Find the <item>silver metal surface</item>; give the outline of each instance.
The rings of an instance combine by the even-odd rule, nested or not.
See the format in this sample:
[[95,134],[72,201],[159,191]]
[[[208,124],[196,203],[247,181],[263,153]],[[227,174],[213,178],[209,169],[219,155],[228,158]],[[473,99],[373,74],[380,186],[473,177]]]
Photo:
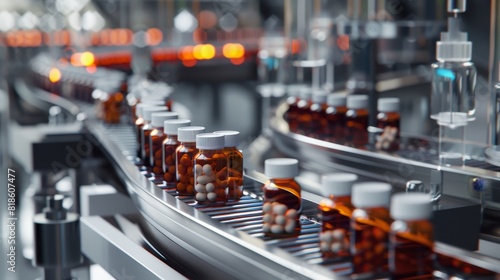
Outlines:
[[82,252],[90,259],[94,262],[100,265],[118,279],[167,279],[171,280],[180,279],[188,279],[171,268],[138,245],[128,239],[125,235],[102,218],[97,215],[92,217],[82,217],[81,221],[82,243]]

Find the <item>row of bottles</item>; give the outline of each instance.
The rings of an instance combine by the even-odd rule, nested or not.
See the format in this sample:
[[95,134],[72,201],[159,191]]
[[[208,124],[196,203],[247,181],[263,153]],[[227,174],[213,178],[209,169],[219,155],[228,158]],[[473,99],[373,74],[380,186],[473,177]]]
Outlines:
[[216,131],[212,133],[205,133],[205,128],[201,126],[192,126],[190,120],[178,118],[177,112],[169,112],[169,108],[162,102],[144,100],[136,106],[136,118],[135,126],[138,142],[137,156],[146,174],[151,176],[152,181],[165,188],[175,188],[180,196],[193,196],[199,204],[206,204],[223,205],[230,199],[239,199],[243,194],[243,153],[236,148],[239,143],[239,131]]
[[324,176],[322,189],[328,198],[323,200],[319,206],[319,210],[322,227],[319,238],[321,252],[325,258],[350,258],[352,262],[353,273],[362,278],[380,277],[389,273],[395,279],[416,277],[425,278],[431,278],[434,270],[433,235],[433,228],[429,220],[433,211],[429,195],[419,193],[397,194],[391,197],[392,188],[390,184],[374,182],[354,183],[358,179],[356,175],[339,173]]
[[[331,94],[327,91],[320,89],[313,90],[307,87],[299,85],[291,85],[288,90],[289,96],[286,101],[288,108],[285,114],[285,118],[289,125],[289,130],[292,132],[327,141],[359,148],[363,148],[369,143],[368,122],[369,115],[368,106],[368,95],[354,95],[346,96],[342,94]],[[378,111],[377,118],[376,131],[378,135],[376,140],[375,149],[393,151],[399,149],[400,120],[399,107],[399,98],[379,98],[377,106]]]

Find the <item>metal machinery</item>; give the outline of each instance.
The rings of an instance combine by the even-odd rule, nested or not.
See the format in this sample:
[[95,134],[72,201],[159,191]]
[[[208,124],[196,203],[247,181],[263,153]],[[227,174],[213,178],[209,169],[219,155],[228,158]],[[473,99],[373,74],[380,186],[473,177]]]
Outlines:
[[[402,192],[407,181],[415,179],[442,191],[442,197],[434,203],[435,250],[439,260],[434,276],[438,279],[498,279],[500,275],[500,213],[499,86],[500,1],[425,1],[395,0],[373,1],[351,0],[336,1],[302,0],[269,1],[69,1],[65,0],[0,4],[1,68],[0,121],[0,180],[11,183],[16,199],[8,201],[10,191],[0,191],[0,198],[15,208],[2,207],[2,223],[13,222],[13,228],[3,227],[1,243],[7,253],[0,279],[188,279],[348,279],[352,276],[349,262],[338,262],[322,258],[318,246],[317,206],[320,200],[319,175],[336,171],[357,173],[361,180],[387,181]],[[203,207],[150,179],[135,157],[136,137],[130,118],[136,92],[149,90],[152,83],[171,90],[172,110],[211,131],[222,129],[240,130],[244,140],[241,147],[245,155],[244,197],[221,207]],[[368,95],[373,126],[378,97],[398,97],[401,101],[401,132],[403,148],[395,152],[377,151],[370,142],[363,150],[290,132],[284,116],[286,85],[301,83],[339,93]],[[440,128],[431,117],[431,63],[435,62],[436,42],[447,27],[447,16],[458,17],[473,44],[472,57],[478,72],[475,88],[475,119],[465,127],[463,137],[451,134],[439,139]],[[273,240],[262,233],[262,209],[263,160],[279,156],[299,158],[303,204],[300,237]],[[464,164],[441,164],[438,141],[464,146]],[[118,107],[109,108],[106,103],[115,92],[121,93]],[[119,117],[111,120],[106,117],[110,110]],[[15,171],[15,180],[10,180],[8,170]],[[13,251],[8,240],[16,239]],[[14,265],[16,273],[6,269]]]

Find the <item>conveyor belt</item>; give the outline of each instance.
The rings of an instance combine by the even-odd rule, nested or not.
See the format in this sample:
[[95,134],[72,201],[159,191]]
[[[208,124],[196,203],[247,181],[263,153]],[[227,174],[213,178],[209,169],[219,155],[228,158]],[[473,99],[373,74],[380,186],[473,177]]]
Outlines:
[[[335,263],[323,259],[318,245],[319,243],[318,234],[320,230],[320,224],[303,215],[300,217],[301,227],[300,236],[287,238],[277,239],[264,236],[262,229],[262,202],[261,193],[252,193],[247,190],[254,189],[254,181],[247,178],[244,181],[244,195],[239,201],[230,201],[224,206],[212,206],[198,205],[192,196],[178,196],[175,188],[167,189],[163,189],[172,196],[206,214],[214,220],[240,231],[244,232],[253,237],[263,240],[266,245],[278,247],[288,252],[293,256],[301,259],[309,264],[322,264],[330,269],[343,272],[342,275],[349,274],[351,271],[349,262]],[[136,140],[133,127],[126,125],[103,125],[103,127],[109,134],[110,139],[117,145],[124,155],[133,155],[136,148]],[[151,177],[148,171],[140,172],[147,177]],[[132,156],[127,158],[132,161],[134,157]]]
[[[313,217],[301,216],[302,228],[299,237],[283,238],[279,239],[266,237],[262,231],[262,201],[260,189],[262,183],[245,176],[244,183],[244,196],[238,201],[230,201],[224,206],[207,206],[197,205],[193,197],[177,196],[175,189],[164,188],[164,185],[155,186],[148,178],[150,174],[134,164],[135,146],[135,134],[132,126],[124,125],[104,125],[92,122],[89,126],[91,132],[96,136],[114,159],[117,167],[127,174],[125,181],[129,191],[149,226],[147,230],[156,239],[153,243],[167,251],[166,253],[205,268],[210,278],[235,278],[268,279],[288,277],[300,277],[300,279],[337,279],[347,277],[352,273],[350,263],[346,260],[322,259],[318,244],[318,234],[320,226]],[[500,262],[477,255],[474,258],[475,264],[500,273]],[[235,271],[230,267],[246,261],[241,269]],[[304,206],[311,208],[318,206],[305,200]],[[443,255],[445,246],[437,245],[437,251]],[[200,257],[185,257],[184,250]],[[124,155],[129,162],[120,162]],[[204,237],[208,238],[202,243],[196,243]],[[221,271],[221,275],[215,275],[215,271]],[[314,213],[308,210],[303,213]],[[468,254],[462,254],[463,259]],[[208,272],[209,267],[214,270]]]

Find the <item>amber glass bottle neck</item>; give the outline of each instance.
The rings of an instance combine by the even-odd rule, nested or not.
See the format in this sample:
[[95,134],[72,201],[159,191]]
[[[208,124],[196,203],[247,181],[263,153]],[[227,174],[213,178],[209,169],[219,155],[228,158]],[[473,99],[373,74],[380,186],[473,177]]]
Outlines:
[[350,195],[346,195],[336,196],[331,194],[329,197],[332,201],[336,202],[345,203],[351,203],[351,197]]

